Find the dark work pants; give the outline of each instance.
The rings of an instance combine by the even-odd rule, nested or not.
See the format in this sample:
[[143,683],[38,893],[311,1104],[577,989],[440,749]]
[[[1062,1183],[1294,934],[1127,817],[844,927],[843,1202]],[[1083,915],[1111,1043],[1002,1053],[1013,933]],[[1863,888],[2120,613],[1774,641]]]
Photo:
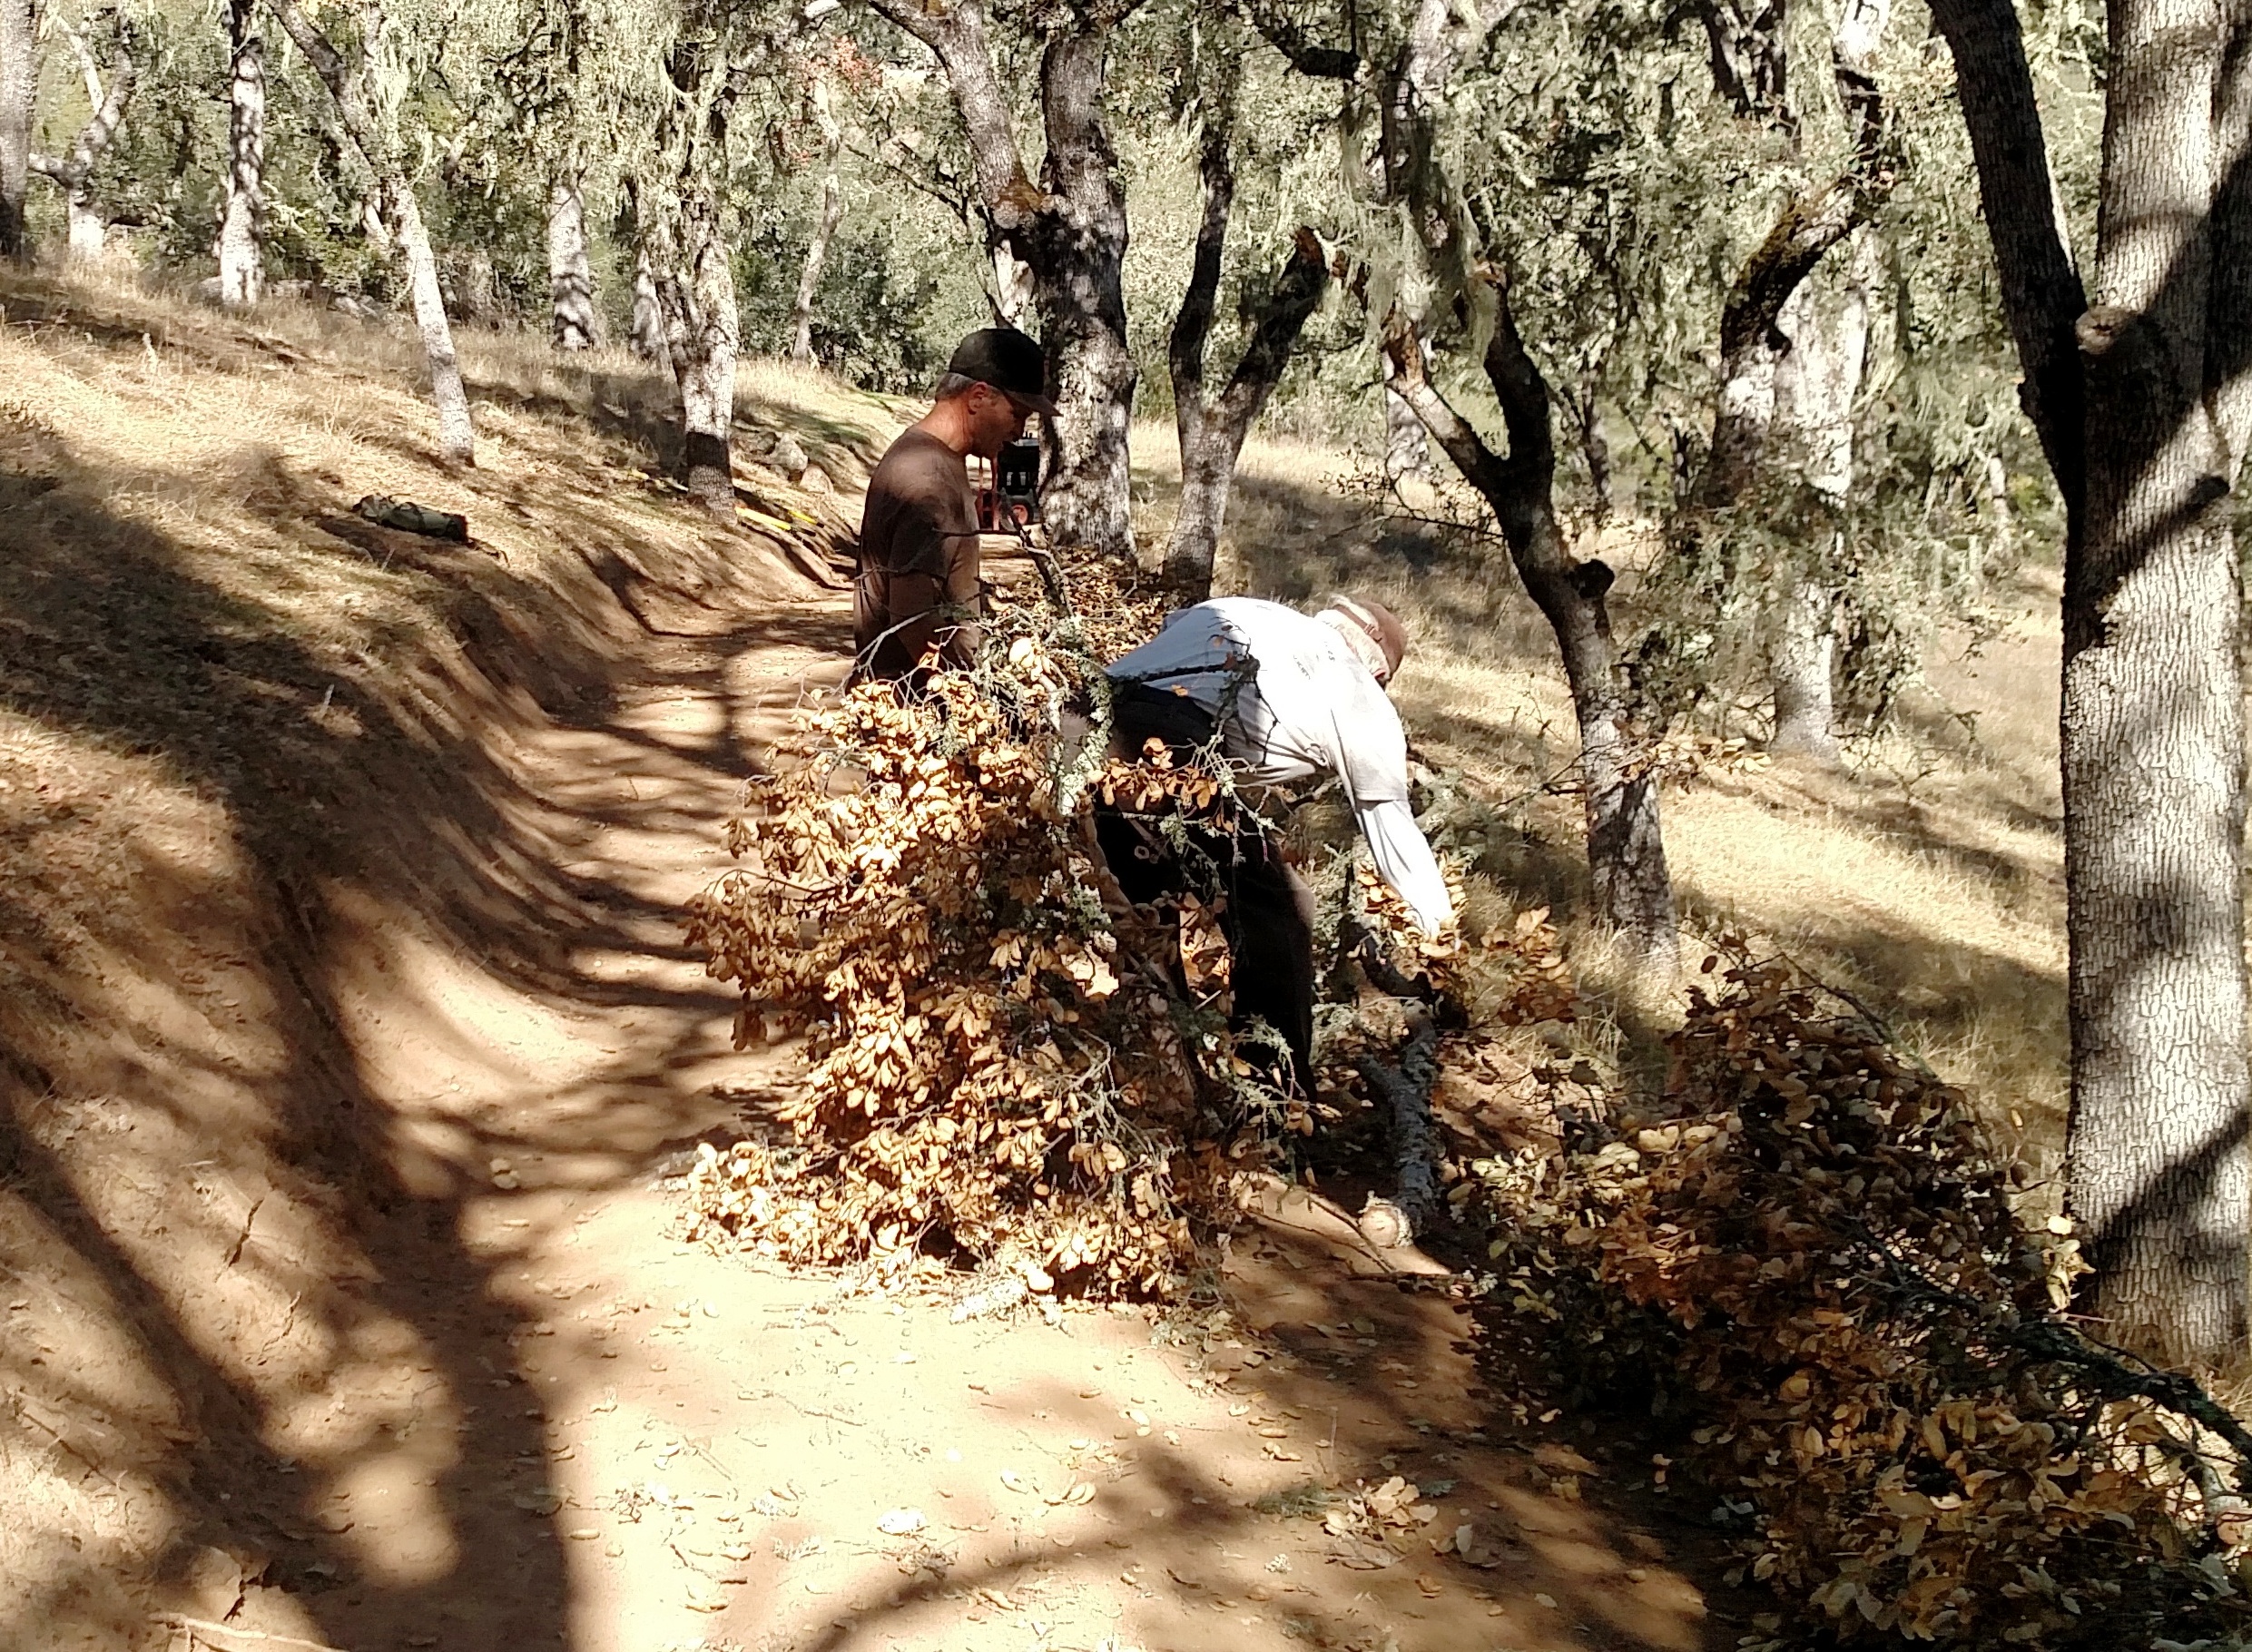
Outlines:
[[[1313,950],[1315,908],[1312,892],[1253,821],[1229,831],[1184,818],[1186,853],[1176,852],[1161,821],[1098,805],[1096,821],[1098,842],[1126,897],[1139,906],[1168,903],[1187,893],[1218,907],[1217,919],[1231,949],[1232,1024],[1239,1028],[1261,1019],[1280,1035],[1289,1051],[1291,1076],[1301,1093],[1312,1093],[1312,1043],[1315,982]],[[1116,748],[1137,755],[1151,736],[1164,741],[1178,760],[1210,743],[1215,727],[1211,715],[1183,697],[1139,687],[1122,690],[1115,707]]]

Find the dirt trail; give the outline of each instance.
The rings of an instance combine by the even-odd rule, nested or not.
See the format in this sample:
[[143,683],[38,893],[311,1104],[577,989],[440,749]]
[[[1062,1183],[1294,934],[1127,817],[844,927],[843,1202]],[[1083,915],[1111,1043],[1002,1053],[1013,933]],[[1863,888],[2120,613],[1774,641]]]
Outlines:
[[[551,1636],[578,1648],[1103,1646],[1697,1647],[1724,1644],[1659,1539],[1602,1501],[1603,1466],[1537,1423],[1483,1435],[1465,1318],[1418,1257],[1375,1258],[1300,1195],[1285,1197],[1222,1283],[1234,1320],[1098,1311],[959,1319],[943,1303],[872,1300],[674,1243],[675,1195],[632,1171],[668,1142],[735,1125],[787,1078],[778,1057],[729,1048],[732,1006],[683,952],[671,915],[723,862],[718,830],[754,752],[801,694],[841,675],[842,607],[817,599],[717,640],[656,637],[601,726],[548,730],[518,754],[545,799],[579,822],[555,872],[608,885],[635,916],[570,956],[574,979],[533,992],[398,931],[376,910],[341,949],[337,999],[370,1096],[438,1165],[485,1154],[494,1186],[461,1204],[459,1238],[491,1300],[452,1303],[457,1280],[408,1277],[398,1307],[428,1335],[485,1337],[474,1387],[417,1391],[413,1425],[333,1477],[310,1512],[345,1554],[313,1611],[255,1588],[234,1621],[352,1648],[526,1645]],[[1400,1477],[1422,1488],[1404,1559],[1321,1522],[1341,1494]],[[498,1421],[520,1447],[505,1459],[473,1445]]]
[[[670,1649],[1344,1647],[1363,1651],[1732,1647],[1709,1537],[1647,1490],[1647,1461],[1533,1395],[1471,1348],[1471,1320],[1430,1262],[1373,1254],[1303,1194],[1282,1195],[1192,1309],[957,1314],[945,1301],[875,1299],[679,1244],[668,1168],[772,1104],[785,1056],[729,1047],[733,1005],[682,944],[681,903],[723,863],[720,828],[753,762],[802,695],[842,675],[847,616],[779,541],[706,535],[654,484],[610,388],[575,393],[624,425],[595,433],[539,398],[480,383],[488,447],[474,475],[448,472],[396,433],[420,428],[410,379],[279,349],[258,332],[13,290],[0,370],[20,391],[0,428],[0,524],[28,551],[0,568],[0,866],[12,903],[0,916],[0,1647]],[[481,543],[456,552],[354,525],[349,500],[369,488],[467,512]]]

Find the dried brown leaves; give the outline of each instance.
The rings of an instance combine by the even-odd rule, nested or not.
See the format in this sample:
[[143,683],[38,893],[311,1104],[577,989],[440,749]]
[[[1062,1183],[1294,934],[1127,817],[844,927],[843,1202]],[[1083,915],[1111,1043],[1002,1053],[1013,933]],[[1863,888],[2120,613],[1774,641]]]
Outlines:
[[2252,1626],[2222,1533],[2244,1505],[2221,1489],[2233,1469],[2218,1440],[2104,1374],[2105,1352],[2080,1338],[2057,1316],[2078,1258],[2070,1244],[2021,1223],[2007,1195],[2011,1177],[1985,1153],[1961,1097],[1781,968],[1738,964],[1716,999],[1699,995],[1672,1046],[1671,1119],[1564,1161],[1529,1154],[1478,1166],[1499,1235],[1493,1245],[1519,1308],[1559,1321],[1558,1345],[1588,1350],[1598,1381],[1658,1382],[1658,1403],[1691,1425],[1687,1468],[1708,1493],[1754,1516],[1746,1562],[1824,1643],[1927,1641],[1956,1646],[2094,1648],[2237,1637]]
[[782,1112],[796,1139],[787,1150],[747,1143],[705,1155],[692,1182],[703,1225],[782,1260],[903,1270],[934,1249],[1013,1269],[1037,1289],[1165,1294],[1178,1286],[1194,1256],[1197,1227],[1233,1221],[1248,1172],[1266,1162],[1257,1132],[1224,1133],[1210,1099],[1235,1080],[1233,1049],[1218,1014],[1181,998],[1165,953],[1178,939],[1152,936],[1117,898],[1087,828],[1093,792],[1182,792],[1208,805],[1209,775],[1136,767],[1072,788],[1056,711],[1081,689],[1093,657],[1027,634],[990,653],[978,674],[939,673],[925,695],[903,703],[887,685],[860,686],[806,729],[811,758],[794,772],[758,782],[730,844],[743,861],[693,902],[689,929],[717,975],[742,988],[738,1040],[806,1029],[806,1082]]

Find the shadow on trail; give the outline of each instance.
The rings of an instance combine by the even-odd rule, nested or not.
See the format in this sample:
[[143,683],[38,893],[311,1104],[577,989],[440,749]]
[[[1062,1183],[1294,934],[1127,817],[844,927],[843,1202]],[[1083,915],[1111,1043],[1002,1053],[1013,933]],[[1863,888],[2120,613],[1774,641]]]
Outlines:
[[[141,1641],[152,1583],[190,1612],[221,1618],[248,1589],[280,1590],[340,1645],[536,1646],[565,1640],[573,1591],[557,1532],[538,1512],[547,1439],[516,1345],[526,1321],[494,1288],[506,1253],[470,1243],[471,1195],[488,1197],[487,1156],[533,1150],[567,1160],[580,1187],[630,1182],[687,1126],[673,1071],[701,1028],[733,1007],[723,995],[584,970],[589,952],[680,957],[673,911],[589,851],[605,829],[649,820],[630,789],[607,804],[546,795],[520,758],[527,733],[555,724],[613,735],[679,795],[680,822],[713,832],[748,769],[727,727],[685,741],[612,726],[611,662],[648,649],[590,568],[524,570],[413,542],[382,562],[314,526],[334,497],[270,457],[251,478],[251,512],[270,530],[231,565],[106,504],[111,473],[59,432],[22,420],[0,434],[0,1243],[12,1303],[0,1327],[0,1393],[13,1509],[0,1544],[0,1646]],[[371,929],[409,934],[568,1017],[624,1007],[646,1014],[634,1038],[523,1132],[506,1116],[458,1119],[447,1142],[408,1147],[371,1077],[365,1017],[344,994]],[[652,669],[640,692],[710,688],[757,628]],[[306,628],[307,595],[366,610],[366,624]],[[595,542],[598,523],[526,499],[565,541]],[[650,578],[630,545],[605,552]]]

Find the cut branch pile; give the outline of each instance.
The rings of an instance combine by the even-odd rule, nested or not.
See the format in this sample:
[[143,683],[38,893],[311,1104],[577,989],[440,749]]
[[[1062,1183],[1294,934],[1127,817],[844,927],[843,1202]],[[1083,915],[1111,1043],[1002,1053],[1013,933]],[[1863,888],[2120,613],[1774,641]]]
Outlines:
[[1011,1271],[1036,1290],[1167,1295],[1182,1286],[1202,1230],[1231,1224],[1282,1115],[1246,1083],[1220,1013],[1180,990],[1176,935],[1150,927],[1119,899],[1093,844],[1088,816],[1096,792],[1170,789],[1187,805],[1210,805],[1215,779],[1202,771],[1109,766],[1064,739],[1065,707],[1093,693],[1094,662],[1075,626],[990,645],[977,673],[942,673],[917,697],[870,683],[811,719],[802,766],[753,783],[749,811],[731,827],[731,847],[743,861],[694,902],[689,929],[717,975],[742,986],[737,1042],[806,1031],[806,1081],[782,1110],[793,1140],[708,1150],[691,1181],[701,1226],[781,1260],[902,1272],[932,1256]]
[[1584,1377],[1618,1392],[1657,1385],[1654,1411],[1683,1427],[1682,1463],[1658,1462],[1659,1479],[1753,1530],[1741,1540],[1746,1567],[1791,1608],[1792,1645],[1925,1643],[2062,1649],[2241,1645],[2252,1624],[2237,1568],[2252,1490],[2252,1436],[2192,1384],[2089,1340],[2060,1315],[2079,1259],[2062,1219],[2035,1232],[2012,1208],[2013,1173],[1986,1152],[1961,1097],[1785,968],[1738,961],[1716,998],[1699,994],[1672,1047],[1672,1118],[1563,1159],[1533,1153],[1476,1166],[1497,1235],[1491,1247],[1517,1309],[1555,1321],[1553,1344],[1588,1360]]

